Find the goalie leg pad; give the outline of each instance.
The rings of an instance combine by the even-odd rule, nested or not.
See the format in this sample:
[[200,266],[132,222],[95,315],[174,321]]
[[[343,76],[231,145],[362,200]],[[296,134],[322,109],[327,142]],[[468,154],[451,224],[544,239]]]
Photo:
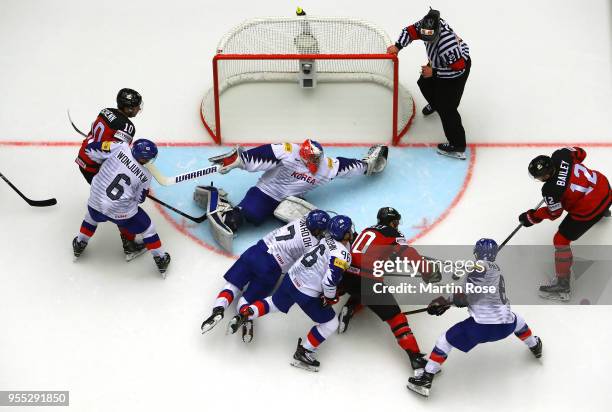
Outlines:
[[211,233],[216,242],[226,251],[231,253],[233,248],[233,238],[235,237],[234,230],[226,224],[224,216],[227,212],[231,212],[233,208],[229,201],[227,200],[225,192],[220,191],[218,188],[211,186],[197,186],[194,195],[194,199],[199,206],[206,209]]
[[386,168],[388,155],[388,147],[384,145],[377,145],[370,147],[366,156],[362,159],[368,166],[366,173],[366,175],[370,175],[380,173]]
[[289,196],[278,205],[274,211],[274,216],[284,222],[288,223],[307,215],[311,211],[317,209],[317,207],[303,199],[293,196]]

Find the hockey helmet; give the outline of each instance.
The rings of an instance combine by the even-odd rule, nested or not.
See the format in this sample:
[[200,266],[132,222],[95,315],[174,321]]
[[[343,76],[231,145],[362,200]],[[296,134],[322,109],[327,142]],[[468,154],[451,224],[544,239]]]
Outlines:
[[474,247],[473,252],[477,260],[495,261],[496,256],[498,251],[498,245],[495,240],[487,238],[480,238],[476,243]]
[[310,172],[313,174],[317,172],[320,162],[323,156],[323,148],[321,144],[316,141],[310,139],[306,139],[301,145],[300,148],[299,153],[302,160]]
[[156,158],[158,153],[158,149],[156,145],[152,141],[145,139],[139,139],[134,142],[132,146],[131,151],[133,156],[139,163],[143,164],[147,163]]
[[343,241],[347,233],[353,234],[354,232],[352,220],[348,216],[342,215],[337,215],[329,220],[328,231],[331,237],[336,240],[339,241]]
[[438,39],[440,32],[440,11],[430,8],[429,12],[424,17],[421,22],[420,35],[421,39],[426,42],[432,42]]
[[532,160],[529,164],[528,171],[531,177],[537,180],[545,181],[553,175],[555,170],[552,160],[549,156],[543,155],[539,155]]
[[137,108],[142,109],[142,96],[136,91],[132,89],[128,88],[123,88],[118,92],[116,100],[118,109],[130,109]]
[[401,220],[401,214],[397,210],[392,207],[383,207],[378,210],[377,217],[377,223],[380,225],[389,225],[392,221]]
[[326,229],[329,223],[330,217],[328,213],[322,210],[316,209],[309,212],[306,217],[306,225],[310,232],[314,234],[320,233]]

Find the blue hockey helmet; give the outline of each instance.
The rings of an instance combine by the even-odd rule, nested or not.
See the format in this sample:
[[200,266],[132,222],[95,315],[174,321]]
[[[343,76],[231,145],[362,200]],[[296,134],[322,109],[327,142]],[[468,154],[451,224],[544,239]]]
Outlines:
[[328,226],[330,218],[329,214],[322,210],[316,209],[309,212],[306,217],[306,225],[309,230],[314,234],[316,232],[320,232],[326,229]]
[[353,233],[353,225],[352,221],[348,216],[342,215],[337,215],[329,220],[328,231],[332,238],[339,241],[342,241],[347,233]]
[[487,238],[480,238],[476,243],[474,247],[473,252],[476,258],[480,260],[495,261],[496,256],[498,251],[498,245],[495,240]]
[[144,164],[156,158],[158,153],[158,149],[156,145],[152,141],[145,139],[139,139],[134,142],[132,146],[131,151],[133,156],[139,163]]

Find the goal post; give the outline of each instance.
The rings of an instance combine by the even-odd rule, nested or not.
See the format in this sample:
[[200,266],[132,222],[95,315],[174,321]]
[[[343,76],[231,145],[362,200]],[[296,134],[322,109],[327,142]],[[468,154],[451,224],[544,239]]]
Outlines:
[[398,73],[399,66],[397,56],[385,53],[387,48],[392,43],[386,33],[370,23],[349,18],[294,17],[284,18],[274,17],[248,20],[226,34],[220,42],[212,62],[213,85],[203,98],[200,113],[204,125],[216,144],[222,143],[222,117],[220,101],[222,94],[230,88],[244,83],[261,82],[274,82],[293,83],[302,88],[324,87],[324,83],[374,83],[391,90],[392,108],[389,118],[392,123],[392,135],[389,140],[395,145],[407,131],[414,116],[414,103],[410,92],[400,84]]

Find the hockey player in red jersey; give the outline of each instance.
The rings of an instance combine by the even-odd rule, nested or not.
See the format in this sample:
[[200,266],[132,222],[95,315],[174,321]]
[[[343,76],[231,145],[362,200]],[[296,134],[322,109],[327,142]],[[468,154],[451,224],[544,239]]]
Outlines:
[[578,239],[603,217],[609,214],[609,209],[612,202],[612,194],[608,180],[601,172],[589,169],[582,163],[586,157],[586,151],[578,147],[557,149],[551,156],[539,155],[531,161],[528,168],[530,175],[543,183],[542,192],[546,205],[536,210],[530,209],[519,216],[519,220],[526,228],[547,219],[554,220],[560,217],[565,209],[568,213],[561,223],[553,239],[555,250],[555,264],[556,280],[550,285],[540,286],[540,295],[545,298],[557,300],[569,300],[571,295],[570,281],[573,258],[570,243]]
[[[142,109],[142,97],[136,90],[124,88],[119,91],[116,99],[118,108],[103,108],[93,123],[87,136],[83,141],[75,161],[78,165],[81,173],[87,182],[91,185],[92,180],[100,168],[100,164],[91,159],[86,152],[87,146],[92,143],[113,142],[123,141],[130,145],[135,135],[135,127],[130,119],[136,116]],[[120,234],[127,262],[146,252],[145,244],[135,242],[135,236],[124,229],[120,229]]]
[[[398,211],[391,207],[382,207],[377,214],[377,224],[362,231],[353,243],[351,251],[352,263],[340,286],[340,290],[351,295],[349,299],[342,309],[339,315],[339,333],[344,333],[354,313],[362,308],[361,299],[363,289],[372,290],[374,284],[383,280],[374,276],[366,260],[371,263],[375,260],[386,260],[397,257],[406,258],[410,261],[423,261],[422,267],[427,268],[426,261],[416,250],[408,245],[404,236],[398,229],[401,217]],[[377,303],[367,305],[380,319],[388,324],[400,347],[406,351],[410,359],[411,365],[415,371],[423,368],[427,361],[422,353],[408,323],[407,317],[402,312],[392,293],[383,293],[376,296]],[[424,282],[438,282],[441,278],[441,272],[425,271],[422,276]],[[371,256],[380,252],[385,256]]]

